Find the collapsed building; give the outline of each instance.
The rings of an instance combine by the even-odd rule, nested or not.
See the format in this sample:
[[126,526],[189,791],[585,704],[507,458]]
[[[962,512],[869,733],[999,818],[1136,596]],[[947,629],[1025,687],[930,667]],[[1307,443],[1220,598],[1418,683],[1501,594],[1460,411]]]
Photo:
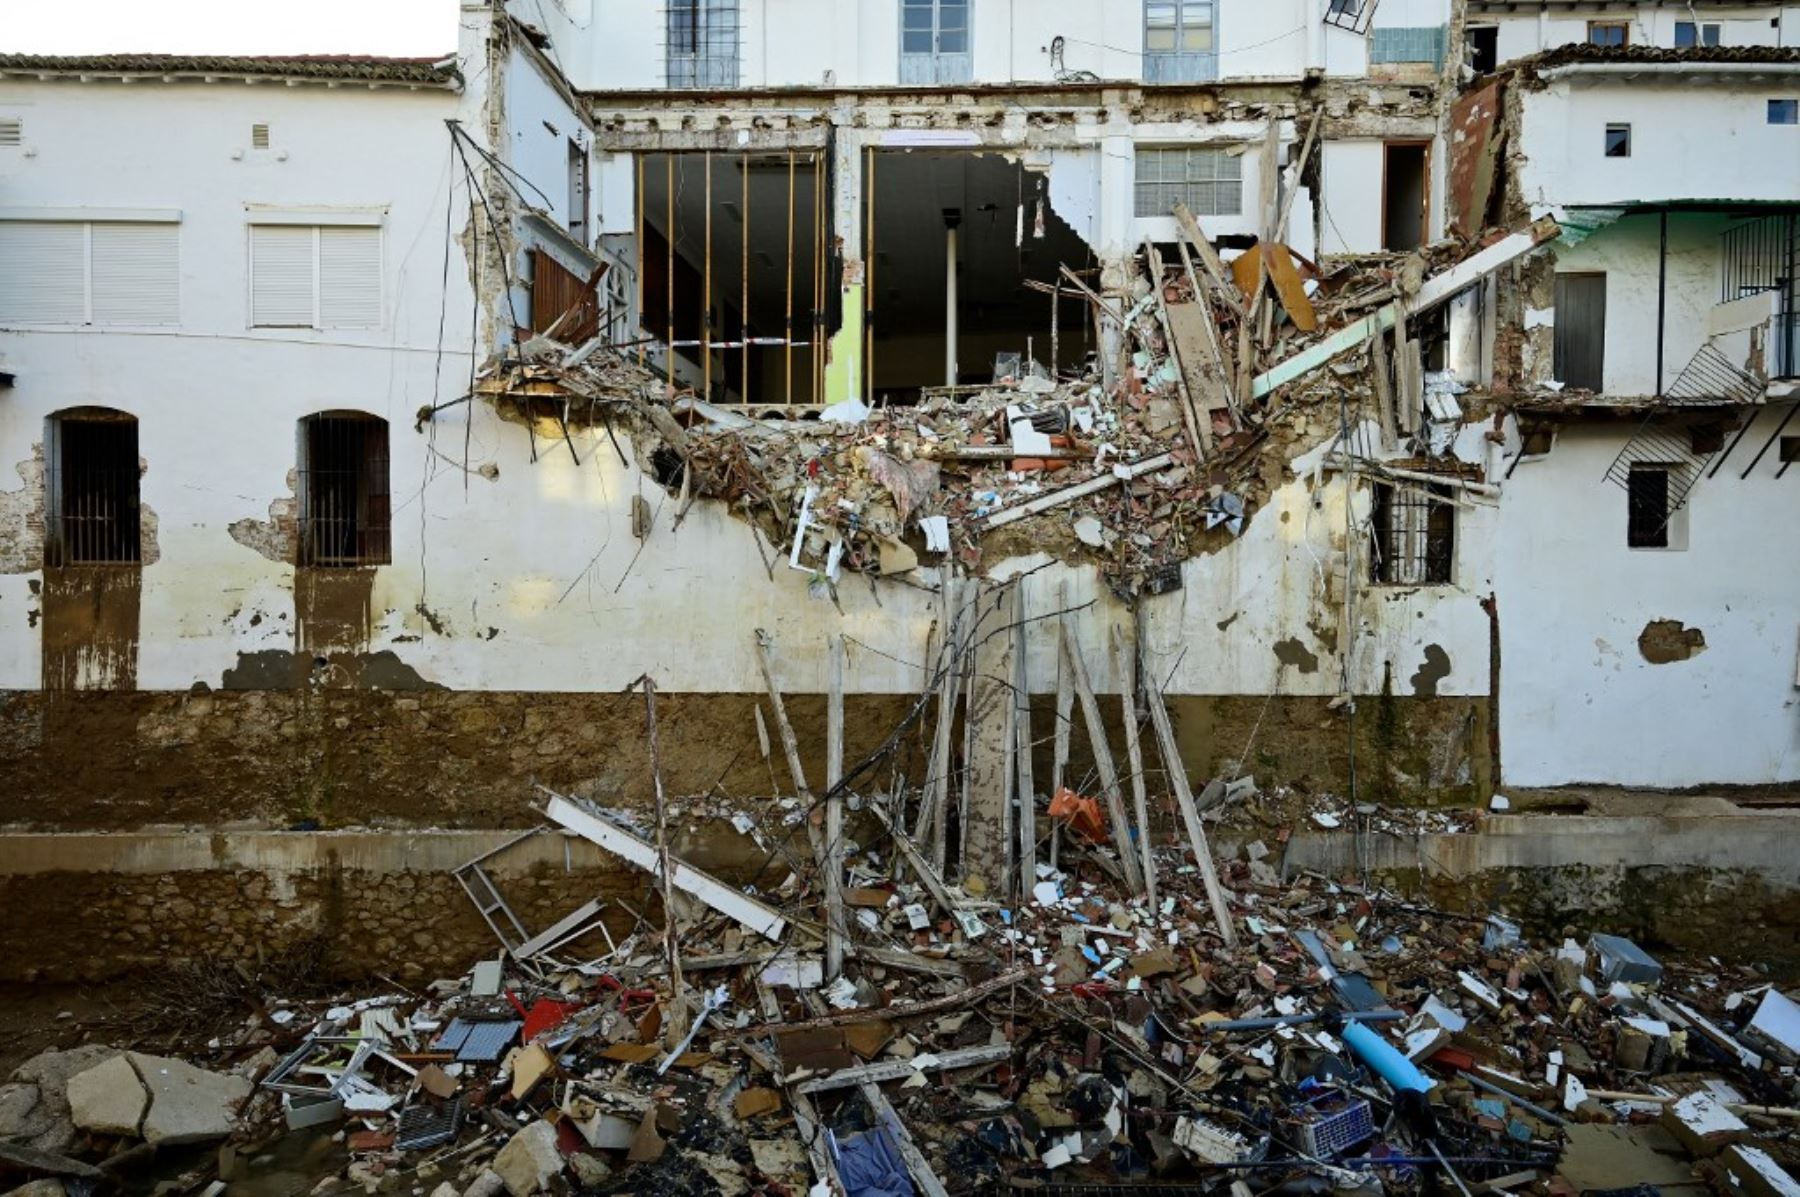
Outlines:
[[[560,1172],[557,1135],[662,1159],[667,1070],[704,1033],[770,1075],[743,1122],[838,1086],[1014,1060],[965,1010],[1043,985],[1051,1024],[1122,1013],[1117,1040],[1034,1042],[1022,1108],[1074,1107],[1076,1134],[988,1145],[1032,1173],[1111,1153],[1120,1176],[1184,1161],[1260,1168],[1248,1142],[1189,1120],[1269,1081],[1263,1047],[1198,1050],[1203,1035],[1312,1024],[1300,1005],[1464,995],[1479,1032],[1442,1006],[1408,1024],[1433,1068],[1505,1083],[1458,1096],[1452,1138],[1411,1127],[1407,1147],[1482,1144],[1482,1176],[1551,1170],[1563,1113],[1601,1120],[1577,1074],[1628,1115],[1670,1105],[1679,1135],[1713,1126],[1690,1084],[1644,1093],[1678,1059],[1730,1067],[1707,1091],[1734,1117],[1789,1119],[1791,1004],[1749,968],[1663,967],[1612,936],[1528,952],[1508,919],[1473,925],[1395,900],[1387,883],[1457,908],[1501,906],[1539,932],[1598,927],[1793,969],[1800,866],[1784,847],[1800,760],[1793,530],[1776,513],[1800,445],[1800,12],[1774,3],[1608,5],[1516,0],[791,3],[464,0],[457,50],[438,59],[0,56],[0,452],[19,484],[0,486],[0,981],[134,977],[180,959],[294,959],[417,985],[502,943],[507,989],[540,999],[508,1022],[499,965],[404,1000],[289,1005],[220,1051],[291,1051],[236,1113],[297,1126],[295,1110],[362,1100],[364,1158],[460,1131],[464,1097],[517,1107],[488,1124]],[[879,1006],[927,1064],[853,1064],[847,1037],[798,1089],[750,1035],[787,1022],[835,1034]],[[424,1102],[408,1065],[378,1086],[372,1042],[435,1067],[500,1023],[531,1057],[494,1054]],[[1117,1050],[1170,1138],[1116,1138],[1132,1100],[1061,1079]],[[810,1131],[755,1174],[837,1176]],[[1722,1162],[1734,1185],[1787,1179],[1745,1132]],[[552,953],[604,936],[613,994]],[[712,971],[762,1007],[758,1025],[691,980]]]
[[[815,5],[779,15],[720,0],[645,9],[566,1],[462,6],[460,47],[442,60],[0,57],[4,361],[0,447],[19,483],[0,490],[7,800],[11,887],[121,851],[69,833],[241,826],[231,847],[161,831],[146,871],[274,868],[313,886],[336,841],[258,840],[260,827],[511,827],[534,781],[633,804],[650,796],[640,705],[619,693],[647,675],[661,691],[668,790],[747,801],[789,793],[772,747],[768,691],[787,691],[809,771],[823,777],[823,700],[840,657],[850,761],[881,753],[884,785],[955,788],[933,852],[986,819],[1015,863],[1054,769],[1094,781],[1072,672],[1086,671],[1120,753],[1119,695],[1165,695],[1189,774],[1377,801],[1476,804],[1529,787],[1782,787],[1800,774],[1794,603],[1778,503],[1797,444],[1793,13],[1776,5],[1620,6],[1144,3],[1126,25],[1092,3]],[[1717,800],[1730,845],[1701,823],[1658,824],[1693,850],[1674,862],[1745,876],[1773,815]],[[1497,853],[1464,869],[1584,862],[1549,828],[1535,857]],[[368,869],[418,862],[371,834]],[[1029,699],[995,724],[994,681]],[[1386,865],[1430,872],[1409,846]],[[166,950],[153,931],[121,956]]]

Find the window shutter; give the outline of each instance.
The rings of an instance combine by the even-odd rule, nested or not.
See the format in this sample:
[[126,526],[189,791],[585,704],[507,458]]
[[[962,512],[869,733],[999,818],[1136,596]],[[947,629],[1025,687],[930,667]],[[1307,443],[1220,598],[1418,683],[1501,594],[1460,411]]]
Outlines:
[[22,119],[14,117],[0,117],[0,147],[18,147],[22,145]]
[[381,240],[379,227],[347,226],[328,226],[319,229],[320,327],[377,327],[381,319]]
[[251,295],[252,325],[267,327],[311,327],[314,323],[313,283],[314,249],[314,228],[307,226],[266,226],[252,226],[252,278]]
[[178,321],[177,225],[170,223],[95,223],[91,233],[92,318],[95,323],[148,324],[172,324]]
[[7,322],[80,323],[86,319],[85,287],[86,265],[86,227],[83,223],[64,222],[0,221],[0,318]]

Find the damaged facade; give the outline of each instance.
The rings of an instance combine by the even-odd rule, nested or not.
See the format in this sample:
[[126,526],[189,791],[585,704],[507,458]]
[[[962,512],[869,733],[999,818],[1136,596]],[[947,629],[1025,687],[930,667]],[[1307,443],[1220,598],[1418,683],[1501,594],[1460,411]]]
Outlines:
[[[1619,10],[1629,41],[1553,5],[1140,5],[1125,33],[1095,5],[825,5],[776,15],[742,5],[603,6],[571,3],[464,7],[460,50],[440,62],[0,58],[9,271],[0,449],[19,481],[0,490],[9,766],[25,779],[9,819],[90,824],[231,816],[493,822],[524,779],[639,789],[642,770],[612,761],[615,691],[649,673],[678,712],[685,787],[771,792],[752,711],[764,686],[756,632],[769,632],[786,690],[823,694],[832,636],[845,638],[853,733],[874,745],[933,679],[954,611],[942,591],[1019,579],[1024,684],[1047,721],[1066,669],[1051,614],[1063,611],[1102,695],[1120,692],[1119,659],[1161,679],[1194,772],[1349,783],[1374,797],[1485,799],[1495,786],[1775,784],[1800,776],[1794,706],[1796,609],[1781,569],[1786,524],[1754,518],[1781,498],[1794,367],[1792,59],[1779,6],[1742,5],[1690,29],[1659,8]],[[1706,649],[1655,661],[1635,645],[1663,619],[1701,632]],[[124,134],[106,156],[82,150],[78,130],[101,118]]]

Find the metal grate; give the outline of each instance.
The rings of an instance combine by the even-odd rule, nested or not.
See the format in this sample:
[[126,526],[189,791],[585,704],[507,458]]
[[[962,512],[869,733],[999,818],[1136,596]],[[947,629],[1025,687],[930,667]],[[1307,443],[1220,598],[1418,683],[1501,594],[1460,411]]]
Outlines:
[[1308,1120],[1299,1127],[1299,1140],[1302,1150],[1310,1155],[1321,1158],[1335,1158],[1373,1137],[1375,1130],[1370,1104],[1366,1100],[1352,1099],[1337,1109],[1309,1111]]
[[300,431],[298,566],[339,567],[388,564],[391,560],[388,428],[385,420],[357,413],[327,413],[303,418]]
[[1455,536],[1455,508],[1447,485],[1378,482],[1374,495],[1373,526],[1375,549],[1371,563],[1373,582],[1403,585],[1444,584],[1452,582]]
[[737,0],[668,0],[666,13],[668,86],[672,88],[728,88],[738,86],[739,10]]
[[1771,330],[1771,375],[1782,378],[1800,376],[1800,213],[1782,211],[1728,228],[1722,236],[1722,301],[1727,302],[1770,290],[1777,293],[1776,311]]
[[[1719,452],[1718,441],[1696,437],[1689,425],[1670,418],[1684,407],[1716,407],[1722,402],[1740,405],[1755,405],[1764,393],[1765,385],[1733,364],[1709,343],[1702,346],[1655,407],[1650,410],[1607,469],[1605,477],[1631,493],[1629,544],[1635,547],[1664,547],[1665,524],[1687,502],[1707,463]],[[1661,473],[1661,481],[1650,479],[1651,472]],[[1651,487],[1660,491],[1652,503]]]
[[121,413],[85,416],[67,415],[51,419],[47,498],[51,509],[46,523],[45,566],[138,563],[140,558],[138,421]]

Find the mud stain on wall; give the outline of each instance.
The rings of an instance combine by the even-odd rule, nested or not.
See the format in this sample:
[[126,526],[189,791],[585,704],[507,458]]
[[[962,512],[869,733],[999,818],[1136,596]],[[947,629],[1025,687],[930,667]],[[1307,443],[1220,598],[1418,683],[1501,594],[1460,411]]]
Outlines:
[[334,652],[362,650],[369,641],[372,624],[372,595],[376,570],[367,568],[301,568],[294,575],[294,593],[298,650],[310,656],[328,656]]
[[427,680],[391,650],[372,652],[334,652],[316,655],[280,649],[238,653],[237,663],[222,674],[220,688],[229,691],[284,690],[313,683],[330,687],[400,691],[444,690],[441,684]]
[[1291,637],[1273,644],[1273,650],[1279,661],[1286,666],[1293,666],[1302,674],[1317,672],[1319,661],[1317,655],[1308,649],[1298,638]]
[[42,686],[48,692],[83,690],[131,690],[136,688],[142,573],[137,565],[47,567],[42,596]]
[[1648,663],[1659,665],[1688,660],[1702,652],[1707,647],[1702,629],[1686,627],[1681,621],[1662,619],[1648,622],[1637,640],[1640,653]]
[[1426,647],[1423,662],[1409,680],[1413,695],[1417,697],[1437,697],[1438,685],[1451,671],[1451,661],[1446,652],[1440,645],[1432,644]]

